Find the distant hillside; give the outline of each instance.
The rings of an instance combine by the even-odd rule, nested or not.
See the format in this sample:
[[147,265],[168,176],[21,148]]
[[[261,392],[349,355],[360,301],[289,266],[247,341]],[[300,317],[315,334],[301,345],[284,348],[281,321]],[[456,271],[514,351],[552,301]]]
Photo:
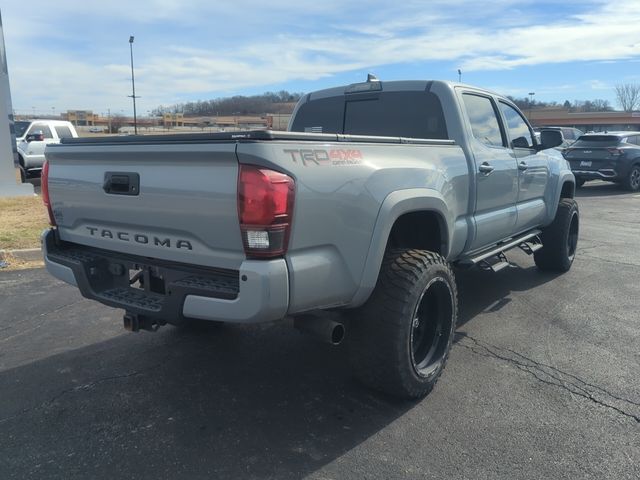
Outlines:
[[251,96],[237,96],[207,100],[201,100],[167,106],[159,106],[151,112],[155,117],[167,113],[182,113],[186,116],[221,116],[244,115],[262,115],[266,113],[291,113],[296,103],[304,93],[291,93],[284,90],[277,93],[272,92]]

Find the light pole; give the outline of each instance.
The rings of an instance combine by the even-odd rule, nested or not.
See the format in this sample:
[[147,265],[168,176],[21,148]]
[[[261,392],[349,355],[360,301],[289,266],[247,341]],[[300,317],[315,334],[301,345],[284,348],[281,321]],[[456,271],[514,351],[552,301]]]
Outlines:
[[528,93],[530,102],[529,107],[529,120],[531,124],[532,122],[531,115],[532,113],[533,97],[535,94],[535,92],[530,92]]
[[135,89],[134,65],[133,60],[133,48],[134,36],[130,36],[129,40],[130,48],[131,67],[132,89],[132,95],[130,96],[133,100],[134,125],[134,134],[138,135],[137,134],[137,123],[136,102],[136,98],[140,98],[136,96]]
[[458,74],[458,79],[459,83],[461,83],[461,79],[462,73],[461,69],[459,69],[457,70]]

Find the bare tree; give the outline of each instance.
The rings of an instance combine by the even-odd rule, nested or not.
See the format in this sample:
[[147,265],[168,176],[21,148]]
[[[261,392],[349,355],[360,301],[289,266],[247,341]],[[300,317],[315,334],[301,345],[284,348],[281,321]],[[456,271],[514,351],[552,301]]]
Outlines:
[[640,84],[623,83],[625,84],[619,84],[615,86],[615,90],[618,103],[625,112],[631,112],[635,110],[640,103]]
[[117,114],[111,116],[111,131],[108,133],[119,133],[119,129],[123,126],[126,125],[126,118],[122,115]]

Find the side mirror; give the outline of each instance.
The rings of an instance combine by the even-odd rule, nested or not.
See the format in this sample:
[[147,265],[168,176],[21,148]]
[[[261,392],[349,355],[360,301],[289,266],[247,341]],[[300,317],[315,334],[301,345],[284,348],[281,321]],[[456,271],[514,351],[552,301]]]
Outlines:
[[522,136],[514,139],[513,139],[512,143],[512,147],[515,148],[532,148],[532,147],[526,137]]
[[541,141],[540,150],[548,149],[556,147],[562,144],[563,140],[562,133],[557,130],[543,130],[540,135]]
[[43,133],[38,131],[32,134],[28,134],[25,139],[27,143],[29,143],[33,141],[44,141],[44,135]]

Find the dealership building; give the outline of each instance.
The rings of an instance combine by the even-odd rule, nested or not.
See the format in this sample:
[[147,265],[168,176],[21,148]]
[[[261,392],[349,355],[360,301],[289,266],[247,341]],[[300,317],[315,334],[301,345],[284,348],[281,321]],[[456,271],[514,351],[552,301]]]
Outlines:
[[525,111],[533,126],[561,126],[577,128],[585,132],[592,131],[596,132],[609,131],[640,131],[640,112],[623,112],[619,111],[601,112],[571,112],[564,108],[540,108],[529,111]]

